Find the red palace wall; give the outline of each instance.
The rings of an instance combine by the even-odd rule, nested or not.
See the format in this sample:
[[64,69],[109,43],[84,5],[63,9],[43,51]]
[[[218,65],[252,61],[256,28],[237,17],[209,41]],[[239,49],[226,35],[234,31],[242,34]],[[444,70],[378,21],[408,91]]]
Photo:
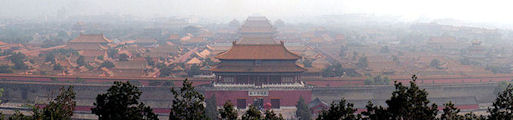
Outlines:
[[246,99],[246,106],[253,104],[253,100],[259,98],[263,98],[264,102],[264,104],[267,103],[271,103],[271,99],[280,99],[280,106],[295,106],[300,97],[304,97],[303,98],[307,104],[312,100],[312,90],[305,89],[303,90],[269,90],[268,95],[269,96],[249,96],[248,91],[249,90],[209,90],[205,91],[205,95],[207,99],[212,97],[215,93],[216,97],[216,101],[218,106],[222,106],[226,101],[230,100],[233,105],[237,107],[237,99]]

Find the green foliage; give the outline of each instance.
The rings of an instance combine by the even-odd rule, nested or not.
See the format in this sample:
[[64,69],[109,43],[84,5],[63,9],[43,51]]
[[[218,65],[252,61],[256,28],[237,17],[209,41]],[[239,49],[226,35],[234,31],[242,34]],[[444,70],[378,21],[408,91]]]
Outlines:
[[104,67],[107,68],[111,68],[115,67],[114,63],[113,63],[109,61],[105,61],[98,67],[100,68]]
[[107,91],[107,93],[97,95],[94,105],[95,107],[91,109],[93,114],[97,115],[99,120],[158,120],[158,115],[155,114],[150,107],[139,101],[140,95],[143,93],[137,87],[133,85],[128,82],[122,82],[116,81],[113,86],[110,87]]
[[242,115],[242,120],[260,120],[262,119],[262,115],[261,111],[256,108],[256,106],[252,105],[250,105],[248,110]]
[[352,76],[352,77],[357,76],[361,76],[361,74],[360,74],[353,69],[351,68],[343,68],[341,64],[340,63],[336,63],[329,66],[324,69],[323,68],[322,75],[324,77],[339,77],[343,75]]
[[490,115],[488,118],[488,119],[499,120],[509,120],[513,119],[513,87],[512,85],[508,85],[505,89],[505,90],[499,93],[491,108],[488,108],[488,113],[489,111]]
[[[4,89],[5,88],[0,88],[0,98],[3,97]],[[3,100],[0,100],[0,104],[2,101]],[[3,118],[3,117],[2,116],[2,118]]]
[[155,63],[151,57],[150,56],[146,56],[145,59],[148,65],[150,66],[154,66],[155,64]]
[[438,112],[436,104],[431,104],[431,106],[427,105],[431,102],[427,99],[428,93],[424,89],[420,89],[415,83],[416,79],[417,79],[416,75],[412,75],[412,81],[410,81],[410,86],[405,86],[398,82],[394,82],[395,88],[390,99],[386,100],[386,104],[388,105],[388,109],[381,106],[374,106],[370,100],[366,107],[367,111],[361,113],[366,116],[371,120],[379,120],[388,119],[401,120],[399,119],[406,120],[431,120],[435,119],[437,112]]
[[107,51],[107,53],[108,57],[113,58],[115,58],[119,51],[118,49],[113,48],[109,48]]
[[319,114],[316,120],[356,120],[360,118],[361,118],[361,116],[354,113],[358,110],[352,106],[354,106],[352,103],[348,103],[345,99],[341,99],[338,103],[334,102],[332,102],[329,109],[327,110],[322,110]]
[[56,64],[54,65],[53,66],[53,70],[63,70],[63,66],[59,65],[61,64]]
[[201,67],[195,64],[194,63],[188,71],[187,70],[188,76],[192,77],[192,76],[201,74],[200,68]]
[[305,101],[301,95],[296,105],[296,118],[298,118],[298,120],[310,120],[312,115],[311,116],[311,112],[308,106],[305,102]]
[[183,82],[183,87],[179,90],[181,91],[176,91],[175,88],[172,88],[171,91],[174,97],[171,108],[171,111],[169,117],[170,120],[197,120],[206,119],[207,117],[205,114],[205,108],[203,103],[205,98],[202,94],[195,90],[196,89],[192,86],[192,82],[191,82],[186,79]]
[[12,68],[10,66],[6,65],[0,65],[0,73],[13,73],[14,72]]
[[172,72],[172,68],[170,67],[165,67],[159,70],[159,73],[160,71],[159,77],[168,77]]
[[40,47],[45,48],[54,47],[59,45],[63,45],[64,43],[65,42],[61,39],[56,39],[52,40],[48,40],[44,41],[42,46]]
[[390,51],[388,47],[389,46],[383,46],[380,50],[381,53],[389,53]]
[[24,62],[26,58],[26,56],[22,53],[19,52],[15,53],[10,55],[12,56],[7,57],[9,60],[15,64],[14,67],[14,69],[19,70],[23,70],[28,69],[28,67]]
[[209,66],[213,66],[213,65],[217,64],[217,63],[213,61],[209,58],[206,58],[204,64]]
[[79,66],[83,66],[86,65],[85,58],[84,56],[79,56],[79,57],[76,61],[76,62]]
[[129,56],[127,54],[123,53],[119,55],[119,61],[128,61]]
[[282,115],[282,114],[277,115],[273,110],[266,110],[264,114],[265,115],[264,120],[285,120]]
[[342,45],[340,48],[339,56],[341,57],[345,57],[347,55],[346,51],[347,53],[348,48]]
[[369,77],[363,82],[367,85],[388,85],[390,81],[391,80],[387,77],[382,75],[378,75],[373,77]]
[[368,61],[366,56],[362,56],[364,57],[360,57],[357,64],[356,65],[360,68],[367,68],[368,66]]
[[238,114],[233,104],[229,101],[227,101],[223,106],[223,108],[221,109],[219,109],[219,113],[221,117],[222,120],[236,120],[238,116]]
[[443,112],[441,116],[441,120],[464,120],[464,116],[460,115],[459,114],[460,110],[457,108],[453,106],[455,105],[451,102],[449,102],[443,105],[446,107],[444,107]]
[[22,114],[19,110],[16,110],[14,114],[9,117],[8,120],[30,120],[33,119],[29,116],[26,116]]
[[340,63],[336,63],[334,64],[329,66],[325,68],[322,72],[322,76],[325,77],[338,77],[343,75],[344,73],[344,71],[342,65]]
[[312,62],[314,61],[310,59],[306,59],[306,57],[303,61],[304,68],[305,67],[312,67]]
[[[73,115],[73,111],[76,105],[75,97],[76,93],[73,91],[73,87],[69,86],[66,90],[63,86],[60,90],[59,94],[54,100],[50,101],[48,105],[44,107],[42,117],[46,120],[70,120]],[[35,118],[38,115],[34,115]]]
[[98,56],[97,55],[97,59],[102,60],[104,60],[104,56],[102,55]]
[[397,64],[400,64],[400,61],[398,57],[394,55],[392,57],[392,61]]
[[211,119],[211,120],[215,120],[218,119],[219,113],[217,109],[216,97],[215,94],[211,97],[212,98],[206,99],[206,113],[207,117]]
[[430,62],[430,66],[438,69],[443,69],[439,66],[441,65],[440,60],[436,59],[434,59]]
[[55,60],[55,55],[53,54],[47,53],[49,54],[46,54],[45,58],[45,62],[51,62],[53,65],[56,61]]

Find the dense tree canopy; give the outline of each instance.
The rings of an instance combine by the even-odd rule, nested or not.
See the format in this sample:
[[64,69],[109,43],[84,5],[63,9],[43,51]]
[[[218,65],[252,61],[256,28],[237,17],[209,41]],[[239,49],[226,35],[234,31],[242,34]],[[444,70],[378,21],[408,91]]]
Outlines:
[[317,118],[317,120],[356,120],[360,118],[360,115],[358,115],[355,113],[357,110],[358,109],[354,108],[352,103],[348,103],[345,99],[341,99],[338,103],[334,102],[332,102],[329,109],[327,110],[322,110],[319,114]]
[[171,91],[174,97],[172,102],[171,111],[169,117],[170,120],[200,120],[208,118],[205,114],[205,108],[203,103],[205,98],[202,94],[195,90],[196,89],[192,86],[192,82],[191,82],[186,79],[183,81],[183,85],[181,89],[180,87],[180,91],[176,91],[175,88],[172,88]]
[[96,101],[94,103],[94,108],[91,109],[93,114],[97,115],[99,120],[158,120],[157,115],[153,113],[151,108],[143,103],[138,101],[142,93],[136,86],[131,84],[128,82],[122,82],[116,81],[113,86],[111,86],[106,92],[108,93],[100,94],[96,97]]
[[305,102],[305,101],[302,96],[301,96],[298,101],[296,105],[296,118],[298,118],[300,120],[310,120],[312,115],[311,116],[311,112],[308,106]]
[[237,110],[235,108],[233,104],[229,101],[227,101],[223,106],[223,108],[221,109],[219,109],[219,113],[221,117],[222,120],[236,120],[238,116]]
[[375,106],[370,102],[366,107],[368,111],[361,113],[368,117],[372,120],[381,120],[385,119],[402,120],[430,120],[435,119],[436,115],[438,111],[436,104],[427,105],[431,102],[427,99],[428,93],[424,89],[420,89],[415,83],[417,78],[414,74],[412,77],[412,81],[410,81],[410,86],[405,86],[398,82],[394,84],[395,88],[390,99],[386,100],[386,104],[388,105],[388,109],[381,106]]

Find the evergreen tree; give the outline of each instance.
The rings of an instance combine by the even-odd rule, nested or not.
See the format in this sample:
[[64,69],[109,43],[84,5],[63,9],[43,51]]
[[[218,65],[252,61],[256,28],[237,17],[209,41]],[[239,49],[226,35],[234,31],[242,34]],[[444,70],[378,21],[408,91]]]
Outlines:
[[85,58],[84,56],[79,56],[79,57],[76,62],[78,62],[76,63],[80,66],[82,66],[86,65]]
[[119,61],[128,61],[129,56],[127,54],[123,53],[119,55]]
[[265,114],[264,120],[285,120],[282,115],[281,112],[278,116],[276,113],[275,114],[273,110],[266,110],[264,114]]
[[171,120],[200,120],[208,118],[205,114],[204,100],[204,96],[200,93],[196,91],[191,82],[186,79],[183,82],[183,87],[179,90],[181,91],[177,91],[173,88],[172,87],[171,91],[174,97],[169,118]]
[[301,95],[296,105],[296,118],[298,118],[300,120],[310,120],[312,115],[311,114],[310,108],[309,110],[307,103],[306,105],[305,101]]
[[128,82],[122,82],[116,81],[113,86],[112,86],[106,91],[108,93],[100,94],[96,97],[96,102],[93,103],[95,107],[91,109],[93,114],[97,115],[99,120],[158,120],[157,115],[153,113],[151,108],[147,106],[143,103],[138,101],[142,93],[137,87],[133,85]]
[[361,113],[368,117],[369,119],[374,120],[392,119],[395,120],[431,120],[435,119],[437,112],[438,112],[436,104],[431,104],[431,106],[427,105],[431,102],[427,99],[428,93],[424,89],[420,89],[415,83],[417,78],[414,74],[412,77],[412,81],[410,81],[410,87],[404,86],[400,83],[396,81],[394,84],[395,88],[390,99],[385,101],[389,108],[384,108],[380,106],[375,106],[370,102],[366,107],[368,111]]
[[508,85],[505,90],[499,93],[496,99],[493,103],[492,108],[488,108],[488,113],[489,111],[490,115],[488,119],[497,120],[509,120],[513,119],[513,87],[512,85]]
[[356,120],[360,118],[360,115],[356,115],[355,112],[358,110],[355,108],[353,108],[353,104],[352,103],[348,103],[345,99],[341,99],[338,103],[334,102],[332,102],[329,109],[327,110],[322,110],[316,120]]
[[[59,94],[54,100],[50,101],[48,105],[43,109],[43,115],[45,120],[71,120],[71,116],[73,116],[73,111],[76,105],[75,97],[76,93],[73,91],[73,87],[69,86],[66,90],[64,87],[60,89],[60,93]],[[36,114],[33,116],[37,118]]]
[[258,110],[256,106],[252,105],[250,105],[248,110],[242,115],[242,120],[261,120],[262,118],[262,114],[260,110]]
[[446,107],[444,107],[443,112],[441,116],[441,120],[463,120],[464,118],[464,116],[460,115],[457,114],[460,112],[460,109],[454,107],[454,104],[451,102],[449,102],[443,105]]
[[105,61],[98,67],[100,68],[104,67],[107,68],[111,68],[115,67],[114,63],[113,63],[109,61]]
[[360,57],[357,64],[356,65],[360,68],[367,68],[368,66],[368,61],[366,56],[362,56],[364,57]]
[[206,113],[207,117],[213,120],[214,120],[218,119],[219,113],[217,109],[216,100],[216,98],[215,93],[211,98],[207,99],[206,100]]
[[229,101],[227,101],[223,106],[223,108],[218,110],[220,111],[219,112],[222,120],[236,120],[238,116],[238,114],[233,104]]
[[8,120],[31,120],[31,117],[30,116],[26,116],[22,114],[19,110],[15,110],[15,113],[13,115],[9,116]]

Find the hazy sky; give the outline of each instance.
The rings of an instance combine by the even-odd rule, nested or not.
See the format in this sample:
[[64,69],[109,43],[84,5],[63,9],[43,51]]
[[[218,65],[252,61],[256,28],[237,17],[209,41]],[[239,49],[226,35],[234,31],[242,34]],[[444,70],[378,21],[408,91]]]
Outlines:
[[127,15],[146,17],[187,16],[193,15],[197,16],[231,18],[241,18],[249,15],[256,14],[264,15],[272,18],[329,15],[338,15],[348,13],[364,13],[378,15],[402,16],[406,20],[414,20],[420,17],[427,18],[451,18],[475,22],[489,22],[513,24],[513,15],[509,12],[513,11],[513,2],[506,0],[0,0],[0,17],[32,17],[48,15],[49,16],[55,16],[58,11],[68,16],[81,15],[97,15],[104,14]]

